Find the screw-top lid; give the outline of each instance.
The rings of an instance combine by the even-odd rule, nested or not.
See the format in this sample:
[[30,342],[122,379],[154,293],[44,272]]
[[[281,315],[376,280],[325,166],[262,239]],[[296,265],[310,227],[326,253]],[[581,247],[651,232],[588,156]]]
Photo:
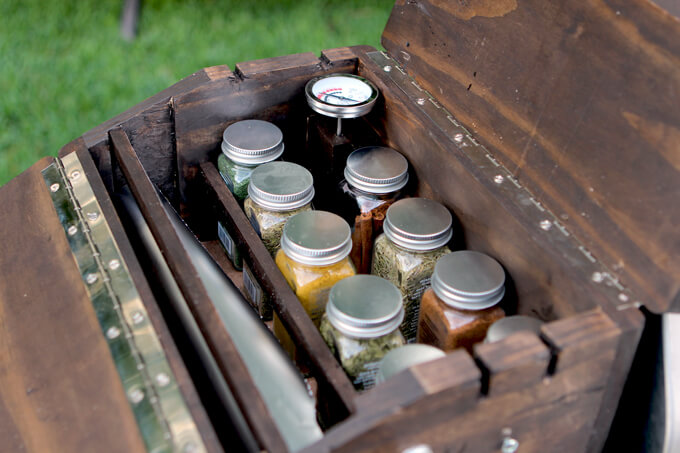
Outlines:
[[381,360],[376,378],[376,383],[380,383],[408,368],[414,365],[437,359],[445,356],[445,353],[440,349],[433,346],[422,344],[408,344],[390,351]]
[[280,129],[275,125],[269,122],[260,120],[244,120],[233,123],[226,128],[223,134],[223,139],[221,147],[223,153],[230,159],[235,162],[250,165],[265,163],[274,160],[284,152],[283,135]]
[[401,293],[397,287],[389,281],[373,275],[356,275],[342,280],[335,284],[330,291],[326,312],[329,322],[338,330],[346,335],[357,338],[374,338],[391,333],[399,327],[404,317],[404,312]]
[[492,324],[487,331],[485,339],[485,343],[491,343],[499,341],[519,331],[526,331],[538,334],[540,332],[543,322],[535,318],[522,315],[514,315],[499,319]]
[[505,274],[501,265],[494,259],[480,252],[465,250],[450,253],[441,257],[437,262],[431,280],[431,286],[436,295],[445,303],[455,308],[470,310],[479,310],[493,306],[501,300],[505,293]]
[[408,163],[404,156],[392,148],[376,146],[371,146],[358,149],[351,153],[347,159],[344,175],[348,183],[352,186],[363,191],[376,194],[383,194],[397,191],[405,186],[408,180]]
[[295,209],[308,204],[314,197],[313,177],[309,171],[300,165],[288,162],[270,162],[259,166],[252,172],[248,188],[248,194],[254,202],[272,211],[285,211]]
[[288,257],[302,264],[315,265],[326,265],[335,263],[343,259],[350,253],[352,245],[350,228],[346,221],[337,215],[326,211],[304,211],[289,218],[285,224],[281,240],[281,248]]
[[452,217],[448,209],[438,202],[423,198],[408,198],[397,201],[388,208],[383,227],[384,232],[388,239],[398,245],[407,249],[419,251],[433,250],[447,244],[452,236]]

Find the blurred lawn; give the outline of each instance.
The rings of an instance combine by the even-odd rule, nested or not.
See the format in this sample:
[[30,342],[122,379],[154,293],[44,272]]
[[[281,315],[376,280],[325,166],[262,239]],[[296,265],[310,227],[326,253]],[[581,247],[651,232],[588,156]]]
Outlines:
[[319,54],[322,49],[359,44],[379,45],[380,36],[394,0],[358,1],[354,0],[296,1],[253,0],[240,2],[233,0],[164,0],[143,1],[138,36],[134,42],[126,42],[120,36],[119,29],[122,0],[65,0],[61,1],[19,0],[0,0],[0,186],[43,156],[56,154],[60,147],[86,131],[203,67],[226,64],[233,69],[236,62],[310,51]]

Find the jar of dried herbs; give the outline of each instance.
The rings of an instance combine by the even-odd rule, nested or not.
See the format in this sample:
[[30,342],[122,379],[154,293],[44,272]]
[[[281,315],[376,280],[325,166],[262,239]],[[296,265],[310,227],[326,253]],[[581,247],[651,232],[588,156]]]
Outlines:
[[430,285],[430,279],[436,263],[441,256],[451,252],[447,245],[452,236],[452,216],[444,206],[435,201],[422,198],[408,198],[397,201],[388,208],[383,227],[384,233],[377,237],[374,244],[371,273],[389,280],[399,288],[402,294],[405,312],[405,316],[401,326],[401,330],[407,342],[412,343],[416,338],[421,295]]
[[422,298],[418,335],[418,341],[447,350],[463,347],[471,352],[474,344],[483,341],[489,327],[496,321],[504,317],[504,310],[497,305],[502,299],[505,293],[505,274],[501,265],[494,259],[480,252],[464,250],[455,252],[443,257],[437,262],[432,278],[432,288],[426,291]]
[[401,196],[401,191],[408,182],[408,163],[404,156],[392,148],[377,146],[358,148],[348,156],[344,172],[345,179],[340,183],[340,191],[344,194],[345,200],[343,204],[341,215],[351,224],[355,222],[355,217],[363,213],[381,212],[383,216],[388,207]]
[[440,358],[446,355],[441,349],[429,345],[421,344],[409,344],[392,350],[384,356],[380,363],[376,379],[376,384],[379,384],[412,366]]
[[[351,249],[351,234],[349,226],[342,218],[335,214],[323,211],[303,211],[289,218],[284,227],[279,250],[276,255],[275,261],[279,269],[314,323],[318,328],[321,317],[324,313],[329,293],[334,284],[343,279],[356,274],[355,268],[348,256]],[[294,348],[280,320],[275,314],[273,332],[287,351],[293,355]]]
[[238,200],[242,201],[246,198],[248,185],[252,171],[261,164],[275,160],[281,156],[284,150],[283,137],[281,130],[275,125],[266,121],[258,120],[244,120],[233,123],[224,130],[221,148],[222,152],[219,156],[217,163],[218,169],[226,185]]
[[314,195],[313,178],[310,172],[300,165],[287,162],[272,162],[261,165],[253,171],[248,188],[248,196],[244,202],[244,210],[253,227],[262,240],[267,249],[273,257],[279,249],[281,237],[285,223],[291,217],[300,212],[312,210],[311,202]]
[[368,275],[358,275],[343,280],[334,285],[329,295],[326,313],[322,319],[320,329],[322,336],[357,389],[364,390],[374,387],[377,371],[381,360],[389,351],[405,344],[404,339],[398,328],[404,316],[400,292],[393,284],[379,277]]

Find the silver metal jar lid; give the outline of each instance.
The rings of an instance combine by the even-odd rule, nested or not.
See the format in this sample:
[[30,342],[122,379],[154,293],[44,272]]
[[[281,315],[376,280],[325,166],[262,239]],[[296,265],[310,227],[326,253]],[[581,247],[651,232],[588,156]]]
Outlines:
[[248,165],[256,165],[274,160],[280,156],[284,152],[283,135],[280,129],[275,125],[269,122],[260,120],[244,120],[233,123],[224,130],[221,148],[223,153],[230,159],[235,162]]
[[404,312],[401,293],[395,285],[383,278],[371,275],[356,275],[337,282],[330,291],[326,312],[329,321],[337,330],[346,335],[357,338],[374,338],[389,334],[398,329],[404,317]]
[[376,378],[377,383],[383,382],[391,377],[412,366],[440,358],[446,355],[441,349],[425,344],[408,344],[392,350],[385,355],[381,361],[378,370]]
[[431,285],[437,297],[447,304],[455,308],[470,310],[480,310],[493,306],[501,300],[505,293],[505,274],[501,265],[494,259],[480,252],[465,250],[450,253],[441,257],[437,262],[432,276]]
[[388,239],[400,246],[409,250],[422,251],[434,250],[447,244],[452,236],[452,217],[448,209],[438,202],[423,198],[408,198],[397,201],[388,208],[383,227],[384,232]]
[[359,148],[348,156],[344,173],[345,178],[350,185],[362,191],[377,194],[383,194],[397,191],[405,186],[408,180],[408,163],[404,156],[392,148],[376,146]]
[[311,202],[314,196],[313,178],[311,173],[306,169],[298,164],[287,162],[270,162],[259,166],[252,172],[248,188],[248,194],[254,202],[272,211],[286,211],[298,208]]
[[351,232],[350,228],[346,221],[337,215],[326,211],[304,211],[290,217],[285,224],[281,240],[281,248],[288,257],[297,262],[310,265],[327,265],[335,263],[346,257],[350,252],[352,247]]
[[522,315],[514,315],[499,319],[492,324],[487,331],[485,339],[485,343],[492,343],[502,340],[515,333],[521,331],[527,331],[539,334],[542,326],[543,322],[535,318]]

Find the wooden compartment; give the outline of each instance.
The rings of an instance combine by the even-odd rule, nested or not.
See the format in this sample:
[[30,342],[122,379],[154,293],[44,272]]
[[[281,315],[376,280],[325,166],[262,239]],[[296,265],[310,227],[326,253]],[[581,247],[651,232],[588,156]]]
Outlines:
[[[326,50],[320,56],[301,54],[237,64],[233,72],[225,66],[204,69],[84,135],[61,150],[61,158],[77,152],[102,204],[123,184],[128,182],[211,350],[262,450],[285,451],[281,437],[207,296],[158,199],[154,185],[178,208],[192,229],[230,278],[240,285],[241,274],[232,268],[215,242],[217,219],[225,222],[292,337],[305,354],[311,374],[318,383],[319,414],[327,427],[324,438],[305,451],[399,451],[424,443],[436,451],[498,451],[505,439],[514,438],[522,452],[602,450],[644,323],[639,306],[660,312],[670,309],[679,292],[676,225],[680,213],[667,194],[678,190],[678,167],[672,150],[680,104],[656,90],[656,83],[680,92],[677,46],[680,28],[676,19],[646,1],[597,5],[565,0],[559,7],[535,2],[481,2],[397,1],[383,36],[387,54],[365,46]],[[309,78],[331,72],[351,72],[370,79],[381,91],[379,102],[369,116],[346,123],[353,147],[379,141],[405,154],[416,178],[415,194],[442,201],[457,217],[455,247],[482,251],[500,260],[511,279],[505,309],[546,320],[540,335],[518,334],[498,343],[476,346],[473,358],[462,350],[411,369],[365,393],[356,393],[218,174],[214,164],[224,128],[234,121],[253,117],[274,122],[283,130],[287,159],[308,164],[316,159],[307,145],[310,128],[330,148],[347,143],[332,142],[324,131],[335,126],[311,116],[302,91]],[[126,243],[126,233],[118,228],[113,236]],[[530,35],[518,46],[511,37]],[[200,432],[208,440],[213,435],[209,426]],[[623,67],[639,70],[628,79]],[[136,260],[131,249],[125,259]]]

